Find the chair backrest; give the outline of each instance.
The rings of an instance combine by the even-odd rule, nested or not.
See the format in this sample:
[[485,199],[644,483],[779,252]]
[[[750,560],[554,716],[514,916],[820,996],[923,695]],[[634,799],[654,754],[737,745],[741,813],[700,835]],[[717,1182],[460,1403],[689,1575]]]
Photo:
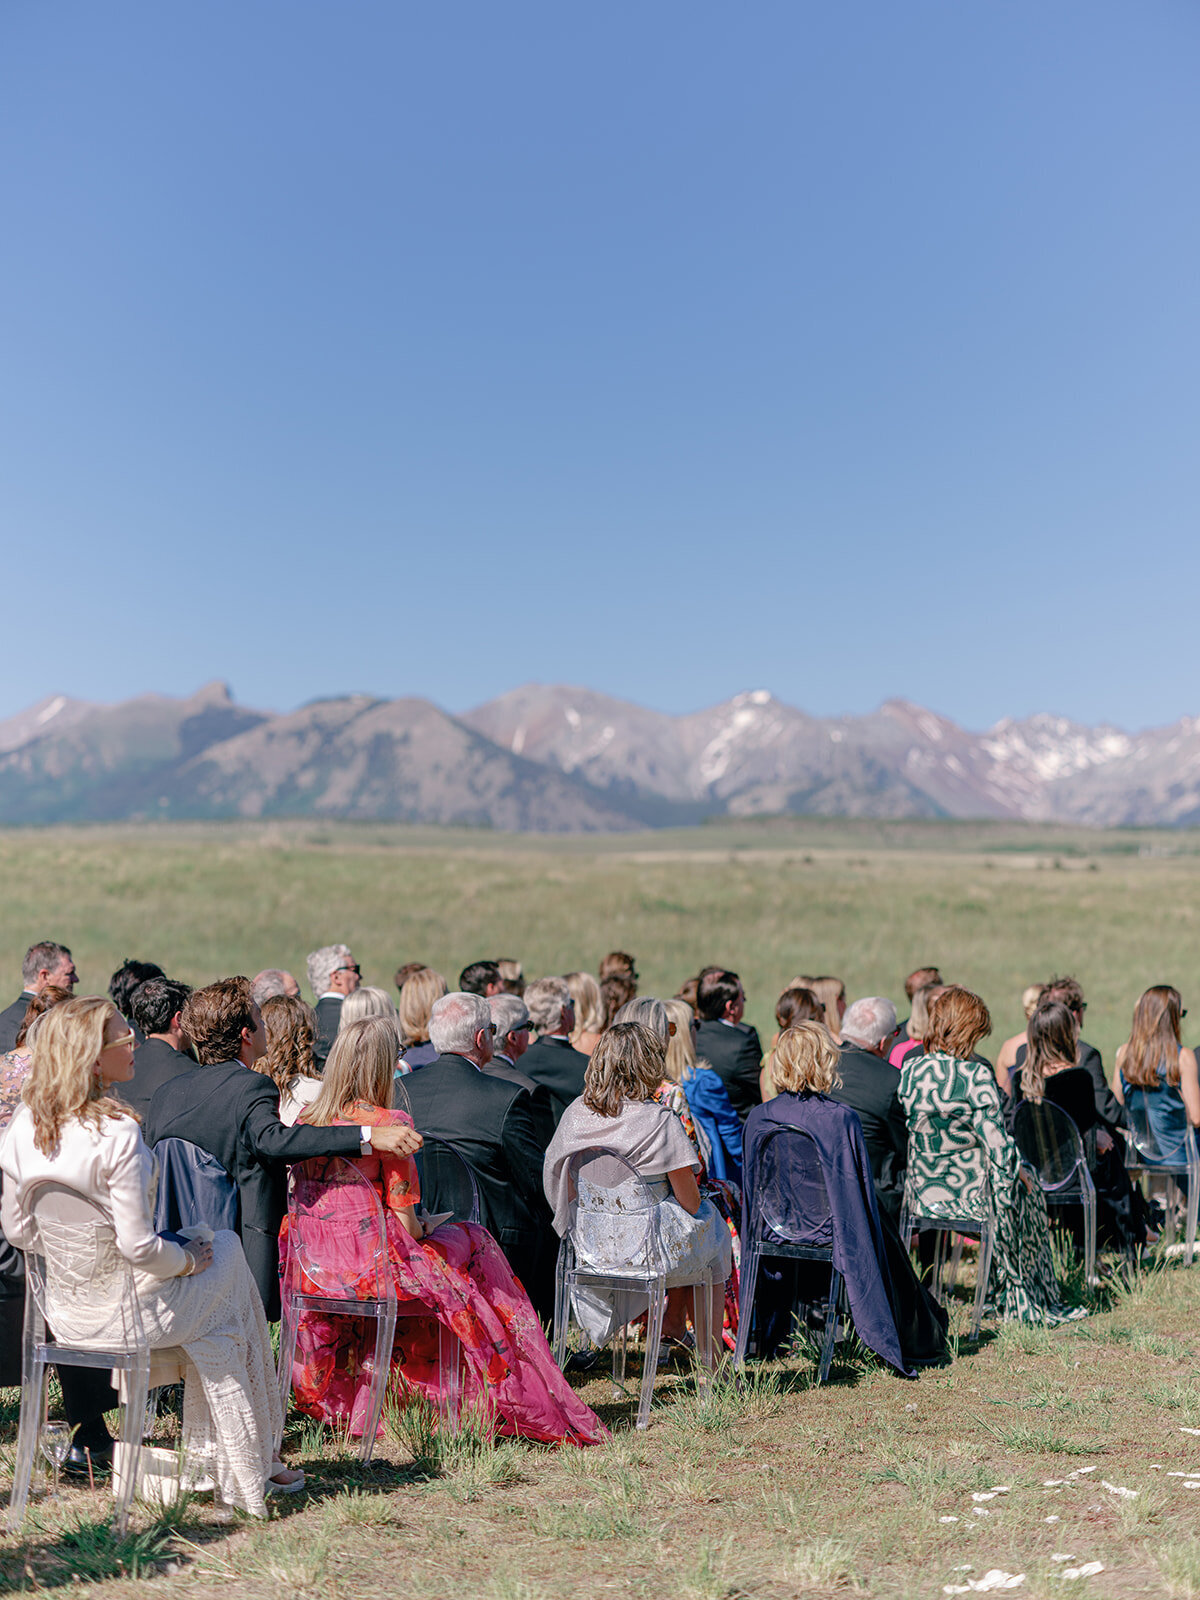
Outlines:
[[637,1267],[656,1273],[668,1270],[668,1264],[660,1237],[659,1208],[663,1197],[619,1153],[599,1145],[578,1152],[570,1158],[568,1172],[571,1201],[568,1233],[588,1236],[588,1245],[581,1253],[595,1261],[599,1230],[603,1230],[603,1247],[607,1253],[621,1256],[603,1263],[614,1268]]
[[1036,1170],[1042,1187],[1048,1190],[1062,1189],[1077,1181],[1081,1169],[1086,1170],[1086,1158],[1082,1139],[1076,1124],[1066,1111],[1048,1099],[1037,1102],[1022,1099],[1014,1115],[1013,1136],[1021,1155]]
[[215,1230],[237,1231],[239,1207],[237,1186],[216,1157],[189,1141],[177,1138],[159,1140],[153,1150],[158,1163],[159,1182],[155,1208],[155,1227],[160,1232],[173,1231],[203,1223]]
[[319,1157],[293,1166],[288,1216],[288,1243],[284,1293],[307,1292],[338,1299],[396,1300],[395,1280],[388,1262],[386,1224],[383,1203],[372,1184],[351,1160],[341,1157]]
[[31,1239],[26,1253],[27,1283],[37,1309],[60,1343],[128,1350],[144,1349],[146,1342],[131,1264],[120,1254],[112,1219],[94,1200],[57,1181],[36,1185],[26,1199]]
[[1152,1164],[1186,1166],[1195,1159],[1195,1140],[1177,1091],[1172,1091],[1169,1087],[1147,1090],[1137,1087],[1127,1087],[1124,1095],[1129,1132],[1137,1155]]
[[822,1246],[832,1240],[832,1213],[818,1147],[810,1135],[801,1128],[789,1126],[775,1129],[766,1135],[758,1149],[753,1192],[748,1198],[753,1232],[795,1244]]
[[415,1156],[423,1208],[430,1213],[451,1211],[455,1221],[480,1223],[480,1203],[477,1180],[472,1169],[458,1150],[444,1141],[426,1136],[424,1146]]

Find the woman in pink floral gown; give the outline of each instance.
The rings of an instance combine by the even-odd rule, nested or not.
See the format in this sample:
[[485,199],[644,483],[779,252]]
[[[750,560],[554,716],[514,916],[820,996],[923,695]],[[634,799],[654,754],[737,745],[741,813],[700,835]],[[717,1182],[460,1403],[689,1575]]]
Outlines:
[[[438,1323],[448,1325],[462,1345],[464,1401],[491,1411],[499,1433],[549,1442],[594,1443],[606,1434],[593,1412],[574,1394],[554,1361],[535,1311],[494,1238],[479,1224],[445,1223],[427,1234],[415,1209],[420,1197],[413,1160],[377,1154],[353,1161],[383,1201],[389,1262],[400,1302],[417,1300],[430,1307],[430,1316],[400,1319],[392,1359],[392,1386],[436,1397],[438,1380]],[[297,1408],[307,1415],[361,1433],[367,1408],[374,1340],[374,1322],[305,1311],[300,1321],[293,1380]],[[370,1018],[350,1025],[339,1034],[327,1062],[321,1095],[303,1113],[302,1121],[314,1125],[378,1125],[410,1120],[405,1113],[383,1108],[391,1100],[395,1054],[393,1028],[388,1019]],[[357,1283],[362,1258],[352,1242],[365,1213],[360,1186],[330,1182],[327,1213],[308,1217],[305,1248],[339,1278],[347,1296],[370,1297],[374,1286]],[[297,1167],[298,1177],[319,1180],[337,1164],[317,1157]],[[305,1282],[306,1292],[329,1293],[329,1287]],[[286,1223],[280,1251],[286,1273]]]

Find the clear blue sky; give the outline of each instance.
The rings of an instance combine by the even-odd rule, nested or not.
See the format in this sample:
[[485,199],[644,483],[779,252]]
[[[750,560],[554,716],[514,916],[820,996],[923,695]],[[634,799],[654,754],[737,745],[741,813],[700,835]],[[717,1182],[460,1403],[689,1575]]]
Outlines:
[[815,712],[863,711],[899,693],[975,726],[1040,709],[1139,727],[1200,710],[1200,213],[1200,7],[1192,0],[1032,0],[599,4],[292,0],[6,2],[0,15],[0,504],[8,578],[0,716],[55,690],[105,700],[227,677],[242,701],[280,710],[328,692],[418,693],[458,711],[527,680],[582,683],[669,710],[692,709],[759,685]]

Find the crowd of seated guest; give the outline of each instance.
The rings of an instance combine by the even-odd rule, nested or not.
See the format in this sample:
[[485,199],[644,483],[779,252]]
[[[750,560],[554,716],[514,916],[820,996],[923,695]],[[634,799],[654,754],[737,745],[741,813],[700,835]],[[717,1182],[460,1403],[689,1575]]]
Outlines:
[[[348,945],[333,942],[307,957],[311,1005],[283,966],[193,989],[152,962],[127,959],[110,978],[96,1049],[102,1087],[60,1116],[136,1138],[138,1172],[162,1141],[185,1141],[225,1175],[237,1202],[234,1247],[257,1306],[242,1318],[279,1317],[279,1252],[290,1168],[300,1162],[309,1176],[339,1157],[358,1164],[384,1200],[399,1289],[442,1270],[466,1273],[456,1293],[479,1296],[480,1342],[467,1362],[494,1369],[501,1340],[487,1318],[520,1322],[520,1340],[507,1327],[512,1369],[495,1395],[497,1424],[532,1437],[589,1440],[599,1427],[553,1368],[540,1324],[550,1322],[569,1157],[594,1143],[616,1150],[655,1191],[681,1283],[699,1263],[713,1273],[714,1340],[736,1334],[739,1231],[755,1172],[742,1164],[770,1130],[799,1126],[862,1174],[853,1227],[872,1245],[887,1317],[856,1308],[883,1359],[900,1371],[942,1355],[944,1318],[920,1285],[897,1227],[900,1214],[989,1218],[993,1228],[991,1299],[1001,1317],[1052,1323],[1073,1315],[1054,1272],[1045,1199],[1011,1135],[1019,1106],[1052,1102],[1077,1126],[1098,1196],[1101,1241],[1134,1251],[1148,1239],[1149,1210],[1124,1167],[1125,1128],[1146,1129],[1168,1163],[1187,1128],[1200,1128],[1200,1078],[1194,1053],[1182,1045],[1180,992],[1160,984],[1141,996],[1109,1085],[1097,1050],[1080,1037],[1087,1005],[1076,979],[1056,977],[1025,996],[1026,1029],[1004,1042],[995,1070],[978,1052],[992,1025],[985,1002],[927,965],[908,974],[906,1021],[882,995],[849,1000],[840,977],[796,977],[781,992],[765,1059],[736,970],[705,966],[666,1001],[640,992],[636,958],[615,949],[597,967],[532,980],[512,957],[469,961],[453,993],[435,967],[413,961],[396,970],[397,999],[366,983]],[[29,948],[19,997],[0,1017],[11,1043],[0,1064],[0,1130],[25,1121],[41,1062],[65,1047],[48,1020],[71,1000],[78,977],[69,947],[46,940]],[[309,1413],[343,1421],[362,1411],[351,1334],[305,1325],[295,1390]],[[425,1138],[450,1145],[474,1173],[481,1221],[421,1232],[412,1158]],[[5,1184],[4,1215],[13,1231],[0,1253],[0,1371],[11,1373],[20,1302],[21,1195],[38,1163],[13,1134],[13,1200]],[[64,1398],[79,1441],[102,1459],[109,1443],[102,1413],[111,1389],[64,1377]],[[696,1316],[691,1290],[671,1290],[666,1313],[667,1348],[680,1349]],[[584,1304],[584,1327],[598,1344],[614,1331],[614,1304]],[[222,1480],[237,1501],[257,1510],[252,1471]],[[73,1134],[62,1170],[92,1183]],[[316,1371],[338,1376],[336,1394],[314,1389]],[[778,1273],[763,1289],[782,1317]],[[132,1037],[128,1072],[114,1017]],[[167,1261],[137,1230],[134,1249]],[[196,1394],[188,1428],[203,1447]],[[420,1340],[404,1357],[414,1374],[421,1369]],[[423,1203],[438,1211],[437,1175]]]

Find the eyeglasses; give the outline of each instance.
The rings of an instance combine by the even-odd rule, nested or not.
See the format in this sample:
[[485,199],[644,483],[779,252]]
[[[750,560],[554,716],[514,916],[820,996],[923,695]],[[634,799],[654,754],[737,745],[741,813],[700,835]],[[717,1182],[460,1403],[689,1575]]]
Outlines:
[[346,965],[335,968],[333,972],[349,971],[361,976],[361,967],[356,964],[352,965]]

